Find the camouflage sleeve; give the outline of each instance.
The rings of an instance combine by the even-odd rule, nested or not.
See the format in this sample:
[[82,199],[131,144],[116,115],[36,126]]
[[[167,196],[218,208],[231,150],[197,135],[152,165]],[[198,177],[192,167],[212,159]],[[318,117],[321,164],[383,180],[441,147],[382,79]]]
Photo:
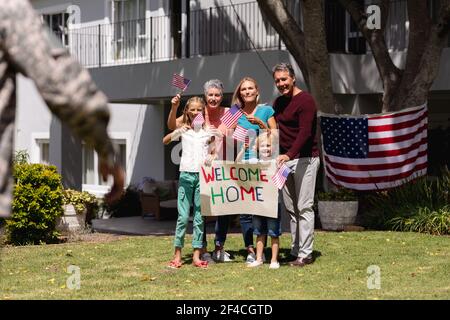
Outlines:
[[40,93],[52,112],[72,129],[74,133],[95,149],[101,158],[107,161],[111,165],[115,159],[115,152],[107,131],[107,126],[109,122],[109,111],[106,97],[94,84],[87,70],[83,69],[64,49],[52,50],[50,40],[40,19],[27,0],[1,0],[0,21],[0,45],[7,56],[9,63],[17,70],[33,80]]

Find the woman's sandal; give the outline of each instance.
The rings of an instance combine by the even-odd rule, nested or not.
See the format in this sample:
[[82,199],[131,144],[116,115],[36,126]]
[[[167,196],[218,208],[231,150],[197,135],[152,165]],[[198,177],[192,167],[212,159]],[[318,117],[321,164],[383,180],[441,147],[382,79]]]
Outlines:
[[167,266],[168,268],[177,269],[181,268],[182,264],[182,263],[178,261],[173,260],[171,261],[170,262],[168,266]]
[[208,268],[208,263],[209,262],[200,260],[196,262],[193,262],[193,266],[204,269]]

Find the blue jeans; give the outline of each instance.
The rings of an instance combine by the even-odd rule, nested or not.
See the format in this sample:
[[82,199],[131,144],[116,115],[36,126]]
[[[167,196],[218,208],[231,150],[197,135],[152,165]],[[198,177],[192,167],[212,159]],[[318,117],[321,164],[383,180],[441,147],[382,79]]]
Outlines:
[[271,237],[279,237],[281,234],[281,230],[280,215],[279,213],[277,218],[272,218],[261,216],[256,216],[258,215],[253,216],[253,233],[257,236],[263,235],[267,235]]
[[[215,239],[214,241],[216,246],[223,247],[226,240],[229,225],[230,217],[228,214],[223,216],[218,216],[215,227]],[[241,214],[240,217],[240,223],[243,237],[245,246],[247,248],[254,245],[253,240],[253,230],[252,215]]]

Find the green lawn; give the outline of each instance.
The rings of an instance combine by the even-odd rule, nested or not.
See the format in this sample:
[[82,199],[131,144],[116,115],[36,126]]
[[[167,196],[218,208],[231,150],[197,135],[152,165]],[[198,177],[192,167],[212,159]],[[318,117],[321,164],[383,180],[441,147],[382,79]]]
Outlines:
[[[1,252],[0,269],[0,299],[237,299],[450,299],[450,237],[435,236],[413,233],[381,232],[356,232],[338,233],[316,232],[315,241],[316,262],[304,268],[290,267],[284,262],[279,270],[268,270],[268,264],[256,269],[246,268],[244,262],[245,252],[236,250],[242,247],[242,237],[237,234],[229,235],[226,248],[236,257],[235,262],[213,265],[207,270],[200,270],[190,265],[190,247],[185,250],[185,265],[179,270],[166,269],[166,265],[172,256],[172,237],[130,237],[115,241],[94,243],[84,242],[49,245],[17,247],[4,247]],[[367,289],[367,267],[376,264],[381,270],[381,289]],[[66,270],[70,264],[81,268],[81,289],[73,290],[66,287],[66,281],[70,275]],[[290,235],[285,233],[282,237],[282,263],[288,254]]]

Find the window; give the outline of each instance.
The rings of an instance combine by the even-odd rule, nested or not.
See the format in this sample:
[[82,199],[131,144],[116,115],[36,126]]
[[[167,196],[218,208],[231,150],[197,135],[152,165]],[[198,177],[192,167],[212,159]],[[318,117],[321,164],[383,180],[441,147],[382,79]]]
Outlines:
[[36,139],[36,143],[38,147],[39,151],[38,159],[38,163],[45,164],[49,165],[48,164],[50,163],[49,158],[49,140],[47,139]]
[[[95,152],[93,148],[83,144],[82,149],[82,173],[83,171],[82,182],[83,184],[92,185],[111,185],[113,181],[112,182],[112,177],[107,178],[110,179],[105,182],[102,178],[100,173],[98,170],[98,165],[99,161],[97,153]],[[115,144],[119,152],[119,156],[124,169],[125,170],[127,165],[126,158],[126,140],[115,139],[117,140],[113,140],[113,144]]]
[[146,13],[146,0],[128,0],[124,1],[112,1],[112,14],[114,25],[114,59],[126,59],[145,58],[147,55],[147,45],[145,11]]
[[68,27],[67,23],[69,16],[69,14],[65,12],[61,12],[63,13],[50,14],[46,14],[42,15],[42,17],[43,21],[47,24],[50,29],[61,41],[62,42],[63,46],[67,47],[69,45],[68,34]]
[[[346,12],[346,21],[347,35],[346,48],[346,52],[356,54],[362,54],[366,53],[366,41],[364,37],[360,31],[357,25],[352,18],[348,12]],[[357,0],[358,5],[362,8],[365,8],[364,0]]]

